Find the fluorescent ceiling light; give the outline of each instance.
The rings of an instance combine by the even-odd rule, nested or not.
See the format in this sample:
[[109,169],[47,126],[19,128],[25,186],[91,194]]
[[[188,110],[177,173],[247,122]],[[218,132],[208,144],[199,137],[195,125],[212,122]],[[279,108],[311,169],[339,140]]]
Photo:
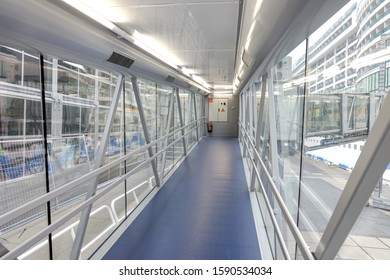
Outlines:
[[99,14],[102,15],[108,20],[114,23],[124,23],[129,20],[130,16],[128,12],[127,12],[119,6],[114,4],[112,0],[77,0],[80,2],[89,7],[95,11]]
[[231,92],[229,93],[231,94],[213,94],[213,98],[226,98],[234,94]]
[[237,78],[240,82],[241,81],[244,73],[244,70],[242,70],[238,76]]
[[216,89],[232,89],[233,87],[233,85],[213,85],[213,88]]
[[205,87],[209,90],[211,87],[208,83],[204,81],[204,79],[198,76],[193,74],[194,75],[191,75],[194,81],[200,84]]
[[240,61],[240,65],[237,72],[240,73],[241,73],[244,67],[244,64],[242,60]]
[[262,6],[263,0],[257,0],[255,6],[253,14],[253,18],[255,18],[260,10],[261,6]]
[[232,94],[232,90],[225,91],[221,90],[222,91],[213,91],[214,94]]
[[84,14],[93,19],[107,28],[111,30],[113,30],[116,26],[110,21],[105,18],[101,15],[96,12],[89,7],[77,0],[62,0],[66,3]]
[[245,45],[245,49],[248,50],[251,43],[253,37],[253,33],[255,29],[257,23],[257,19],[255,19],[252,23],[249,30],[246,38],[247,38]]
[[193,73],[193,71],[189,69],[188,69],[184,66],[182,66],[181,69],[184,74],[190,77],[191,77],[191,76]]
[[147,36],[142,34],[136,30],[133,32],[134,44],[135,44],[141,48],[167,64],[174,68],[174,69],[178,69],[178,67],[176,63],[172,61],[172,59],[166,54],[162,54],[162,53],[155,50],[156,47],[164,49],[163,47],[151,38]]

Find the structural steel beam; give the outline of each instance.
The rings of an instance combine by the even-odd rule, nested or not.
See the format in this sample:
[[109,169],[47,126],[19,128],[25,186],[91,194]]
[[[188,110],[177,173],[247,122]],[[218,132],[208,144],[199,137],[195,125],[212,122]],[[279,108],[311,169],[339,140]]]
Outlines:
[[[119,102],[119,98],[121,93],[124,79],[123,75],[119,74],[109,113],[103,135],[97,155],[95,159],[95,169],[101,167],[104,163],[105,152],[109,142],[109,138],[115,118],[115,114],[117,110],[117,106]],[[73,260],[79,259],[80,254],[88,223],[90,216],[92,205],[83,210],[77,230],[75,238],[70,255],[70,259]],[[96,177],[89,185],[88,191],[86,197],[86,201],[90,198],[95,195],[97,189],[98,183],[98,178]]]
[[[176,89],[176,96],[178,105],[178,109],[180,120],[180,125],[183,129],[181,130],[182,136],[186,135],[185,134],[185,128],[184,130],[185,123],[184,125],[182,110],[180,97],[179,93],[179,89]],[[184,155],[185,157],[187,154],[187,147],[185,137],[183,137],[183,145]]]
[[[196,95],[194,92],[193,96],[194,100],[194,108],[195,120],[197,121],[198,120],[197,113],[197,106]],[[199,132],[197,128],[196,131],[197,143],[199,140]],[[196,122],[197,126],[199,124]]]
[[[173,90],[169,97],[169,110],[167,118],[167,121],[165,125],[165,131],[164,135],[170,134],[169,133],[171,128],[173,111],[174,105],[174,97],[175,99],[174,93],[175,89],[173,89]],[[160,183],[162,186],[165,171],[166,161],[167,150],[163,151],[162,160],[160,175]],[[163,143],[162,149],[163,149],[167,146],[169,141],[169,136]],[[174,139],[174,134],[173,137]]]
[[[149,132],[147,128],[147,124],[142,104],[140,95],[140,91],[138,86],[137,79],[134,75],[131,79],[132,83],[133,89],[139,113],[142,126],[144,133],[145,141],[147,144],[151,143]],[[157,187],[158,186],[161,186],[157,168],[156,160],[153,160],[151,163]],[[152,147],[148,147],[148,152],[150,157],[153,157],[153,151]]]

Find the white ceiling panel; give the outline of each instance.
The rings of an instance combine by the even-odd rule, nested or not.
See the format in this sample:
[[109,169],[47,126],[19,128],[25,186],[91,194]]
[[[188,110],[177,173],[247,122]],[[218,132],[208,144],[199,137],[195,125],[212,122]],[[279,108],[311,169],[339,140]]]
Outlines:
[[168,52],[176,63],[189,69],[195,74],[202,77],[206,82],[219,84],[221,83],[232,84],[233,78],[239,4],[239,0],[216,0],[212,1],[196,0],[113,0],[109,1],[83,0],[82,2],[91,7],[124,30],[131,33],[135,30],[155,40],[157,48],[163,52]]
[[[265,73],[277,60],[279,56],[285,55],[306,38],[348,0],[247,0],[243,2],[243,11],[237,51],[236,47],[240,0],[77,0],[117,25],[111,28],[112,24],[105,25],[95,18],[70,6],[59,0],[26,0],[22,1],[2,0],[0,12],[0,34],[2,39],[15,38],[38,50],[61,56],[98,64],[104,62],[114,50],[135,59],[135,63],[131,70],[143,71],[145,76],[160,77],[164,80],[169,75],[174,75],[179,83],[193,83],[202,90],[209,90],[201,87],[202,81],[189,76],[175,66],[184,66],[209,84],[233,84],[233,77],[240,74],[240,89],[245,86],[250,78],[259,74],[254,72]],[[154,50],[143,49],[135,44],[135,30],[154,40],[152,44]],[[158,54],[155,49],[176,58],[173,65]],[[245,47],[245,61],[242,60]]]

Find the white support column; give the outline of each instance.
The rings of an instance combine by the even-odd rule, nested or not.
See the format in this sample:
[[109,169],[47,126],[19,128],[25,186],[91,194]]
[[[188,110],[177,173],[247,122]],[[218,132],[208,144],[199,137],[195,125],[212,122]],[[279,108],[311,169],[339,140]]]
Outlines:
[[384,102],[377,119],[365,143],[364,147],[358,160],[343,191],[339,200],[315,252],[315,256],[319,259],[334,259],[357,220],[362,210],[365,206],[379,180],[388,166],[390,158],[390,116],[388,112],[390,111],[390,98],[388,97]]
[[201,133],[202,137],[205,137],[206,136],[206,132],[205,125],[206,125],[204,117],[205,117],[205,110],[207,109],[205,109],[207,102],[206,104],[206,99],[204,95],[202,95],[202,103],[201,110],[202,108],[201,114],[202,120]]
[[[244,108],[243,106],[244,111],[243,113],[244,117],[243,122],[244,128],[249,132],[248,124],[249,122],[249,106],[250,106],[248,101],[249,99],[248,92],[245,88],[243,91]],[[249,154],[248,148],[244,145],[243,157],[246,158]]]
[[[193,99],[192,95],[194,95],[194,93],[190,92],[189,98],[189,102],[188,119],[188,124],[190,124],[193,120],[193,102],[194,99]],[[186,138],[187,146],[188,148],[188,144],[191,139],[192,142],[192,136],[193,132],[192,132],[188,134]],[[192,129],[192,125],[190,126],[189,126],[188,130]]]
[[[167,121],[165,125],[165,132],[163,136],[164,136],[170,133],[171,126],[172,120],[174,100],[175,96],[174,93],[175,89],[173,89],[169,99],[169,110],[167,118]],[[165,171],[166,159],[167,150],[166,149],[163,153],[161,168],[160,175],[160,183],[162,186]],[[167,147],[169,139],[169,137],[165,139],[163,144],[162,149],[164,149]]]
[[[195,118],[196,122],[198,119],[197,112],[197,107],[196,94],[193,95],[194,101],[194,108]],[[197,142],[199,142],[199,133],[198,128],[196,128],[196,132]],[[198,125],[198,122],[197,121],[195,127],[196,126]]]
[[[110,134],[114,121],[118,103],[119,103],[119,98],[122,91],[123,81],[123,75],[119,74],[118,78],[109,113],[98,153],[95,159],[95,169],[103,166],[104,162],[105,152],[108,145]],[[73,260],[79,259],[80,254],[88,223],[92,207],[91,205],[83,210],[77,230],[70,256],[70,259]],[[87,194],[85,199],[87,200],[95,195],[97,189],[98,181],[97,176],[89,185]]]
[[178,105],[178,109],[180,121],[180,125],[183,129],[182,128],[181,132],[183,139],[183,146],[184,156],[188,155],[187,154],[187,147],[185,137],[184,138],[185,133],[185,129],[183,128],[185,125],[183,119],[183,117],[181,103],[179,91],[178,87],[176,90],[176,96]]
[[[138,86],[137,79],[135,76],[131,76],[133,77],[131,78],[134,94],[136,101],[141,123],[143,130],[146,144],[150,144],[151,142],[150,135],[148,130],[145,116],[141,100],[140,91]],[[153,160],[151,163],[157,187],[158,186],[161,186],[157,168],[156,161],[157,160]],[[149,156],[152,157],[153,155],[153,151],[152,147],[149,147],[148,150]]]

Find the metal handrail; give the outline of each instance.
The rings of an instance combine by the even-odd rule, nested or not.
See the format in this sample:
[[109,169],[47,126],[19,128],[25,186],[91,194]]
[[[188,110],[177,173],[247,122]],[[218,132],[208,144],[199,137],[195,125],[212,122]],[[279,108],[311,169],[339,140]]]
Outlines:
[[130,214],[133,209],[131,209],[121,217],[119,218],[116,212],[115,207],[115,203],[121,199],[121,198],[125,197],[131,193],[133,193],[134,198],[138,206],[139,202],[139,201],[135,191],[143,186],[147,184],[149,186],[150,183],[149,180],[147,180],[139,184],[135,187],[122,194],[115,198],[111,201],[111,208],[114,214],[115,219],[117,223],[120,221],[122,221],[126,216],[126,215]]
[[[283,255],[287,260],[291,259],[289,254],[288,249],[283,239],[283,237],[278,224],[274,215],[270,215],[271,220],[275,230],[277,239],[278,239],[282,250]],[[261,179],[260,174],[257,168],[253,168],[254,171],[260,185],[263,196],[266,203],[267,211],[268,209],[269,213],[273,213],[273,210],[270,202],[265,190],[264,185]],[[248,149],[248,153],[252,156],[251,152],[249,149],[247,142],[247,138],[245,136],[244,141],[244,143],[247,149]],[[249,157],[253,167],[254,166],[255,166],[254,158],[250,157]]]
[[[42,205],[58,196],[75,188],[81,184],[86,182],[98,176],[102,173],[128,160],[132,157],[142,152],[164,140],[166,138],[168,138],[180,131],[198,122],[201,119],[196,120],[185,126],[177,129],[164,136],[157,140],[155,140],[148,144],[130,152],[130,153],[101,167],[94,170],[89,173],[74,180],[48,193],[33,200],[28,203],[23,205],[0,216],[0,225],[4,224],[11,221],[16,218],[25,213],[32,210],[37,207]],[[199,127],[200,125],[190,130],[192,132],[194,129]],[[182,137],[178,138],[182,140]]]
[[[246,137],[252,148],[254,153],[269,181],[269,184],[271,187],[272,192],[277,202],[286,221],[288,226],[291,231],[298,246],[304,258],[309,260],[313,260],[314,258],[299,229],[295,223],[277,188],[262,159],[258,152],[256,147],[249,135],[243,124],[239,121],[239,125],[244,132]],[[254,164],[253,169],[258,170]]]
[[[145,161],[114,181],[101,191],[83,202],[54,223],[51,224],[23,243],[19,245],[11,251],[0,258],[2,259],[14,259],[16,258],[27,250],[64,224],[86,208],[91,205],[129,177],[151,162],[166,150],[180,141],[194,130],[203,125],[201,123],[174,141]],[[7,222],[14,218],[15,210],[25,209],[22,214],[29,211],[38,201],[40,206],[41,205],[52,199],[52,194],[55,190],[44,195],[30,202],[25,205],[14,210],[0,217],[0,223],[3,219]],[[57,190],[63,190],[65,186],[72,185],[76,182],[76,186],[89,179],[91,173],[93,173],[95,177],[106,170],[103,168],[98,168],[87,175],[73,181],[65,185]],[[158,140],[152,142],[148,145],[144,146],[145,150],[150,145],[155,144],[163,139],[163,137]],[[119,164],[127,158],[127,156],[123,156],[120,160],[116,160],[115,163]],[[191,125],[196,122],[204,118],[200,118],[185,126],[186,127]],[[62,194],[63,192],[60,193],[56,192],[56,196]],[[171,134],[175,132],[176,130],[170,133]],[[141,149],[137,149],[138,152]],[[181,128],[177,130],[184,129]],[[112,167],[110,163],[110,168]],[[94,171],[99,171],[99,173]],[[26,210],[27,207],[29,210]],[[84,178],[88,177],[88,179]]]
[[[4,224],[10,221],[24,213],[29,211],[37,207],[66,192],[71,190],[81,184],[84,183],[93,178],[123,162],[157,144],[170,137],[180,131],[200,121],[205,118],[201,118],[194,121],[167,134],[156,140],[155,140],[148,144],[130,152],[130,153],[99,168],[94,170],[89,173],[70,182],[34,200],[33,200],[26,204],[8,212],[1,216],[0,217],[0,225]],[[48,198],[47,200],[42,202],[41,199],[47,196]],[[18,210],[25,210],[22,213]],[[194,127],[191,131],[195,130]],[[197,128],[201,125],[199,125],[195,128]]]

